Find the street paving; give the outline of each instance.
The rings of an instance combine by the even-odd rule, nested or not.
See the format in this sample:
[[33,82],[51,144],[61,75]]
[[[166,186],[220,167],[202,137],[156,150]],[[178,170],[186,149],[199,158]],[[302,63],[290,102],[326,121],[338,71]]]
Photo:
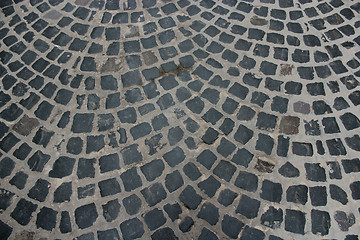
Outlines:
[[212,240],[221,239],[261,240],[300,239],[358,239],[360,215],[360,86],[360,2],[352,0],[73,0],[0,0],[0,239],[76,239],[80,240],[147,239],[159,240],[184,239]]

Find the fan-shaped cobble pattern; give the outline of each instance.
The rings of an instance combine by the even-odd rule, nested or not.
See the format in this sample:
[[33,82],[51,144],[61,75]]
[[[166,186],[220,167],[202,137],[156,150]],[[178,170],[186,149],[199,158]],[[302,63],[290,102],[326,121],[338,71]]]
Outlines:
[[357,1],[335,0],[320,1],[310,0],[178,0],[1,0],[0,43],[0,239],[197,239],[201,240],[220,239],[358,239],[359,228],[360,170],[360,117],[359,113],[360,41],[360,5]]

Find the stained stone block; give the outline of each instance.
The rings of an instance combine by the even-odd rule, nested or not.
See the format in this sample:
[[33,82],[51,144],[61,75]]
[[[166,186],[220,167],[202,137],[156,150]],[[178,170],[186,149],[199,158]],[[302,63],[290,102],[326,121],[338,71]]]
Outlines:
[[286,116],[282,118],[280,122],[280,131],[281,133],[290,134],[296,134],[299,132],[298,128],[300,124],[300,120],[298,117]]
[[87,109],[90,110],[96,110],[100,108],[100,98],[95,94],[89,94],[87,100]]

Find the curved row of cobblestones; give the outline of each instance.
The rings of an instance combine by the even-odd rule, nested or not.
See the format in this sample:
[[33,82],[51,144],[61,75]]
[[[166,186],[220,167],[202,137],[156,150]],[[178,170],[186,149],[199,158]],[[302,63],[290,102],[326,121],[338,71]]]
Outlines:
[[171,1],[159,0],[74,0],[2,0],[0,28],[0,210],[0,239],[7,239],[208,239],[310,239],[319,238],[356,239],[359,231],[360,168],[359,105],[360,48],[359,19],[360,4],[355,1],[267,0],[242,1],[228,0]]

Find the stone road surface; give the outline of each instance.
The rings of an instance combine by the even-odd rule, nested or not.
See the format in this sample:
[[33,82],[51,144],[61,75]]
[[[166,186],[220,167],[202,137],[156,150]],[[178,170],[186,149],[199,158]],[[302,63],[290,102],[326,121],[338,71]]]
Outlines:
[[360,29],[360,2],[355,0],[146,0],[0,0],[0,239],[96,239],[100,240],[121,239],[198,239],[202,240],[223,239],[277,240],[282,239],[357,239],[360,231],[360,120]]

